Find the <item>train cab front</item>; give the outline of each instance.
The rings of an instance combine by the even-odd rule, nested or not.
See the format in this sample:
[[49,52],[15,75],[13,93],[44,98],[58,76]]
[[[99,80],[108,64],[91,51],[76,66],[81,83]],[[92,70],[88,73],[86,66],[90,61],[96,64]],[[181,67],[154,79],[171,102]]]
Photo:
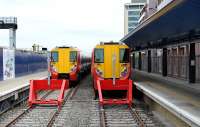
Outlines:
[[[96,46],[93,52],[92,70],[93,82],[95,91],[98,92],[100,103],[101,104],[126,104],[131,105],[132,103],[132,80],[130,80],[131,69],[130,64],[130,55],[129,57],[130,52],[128,46],[125,45],[120,43],[105,43]],[[109,99],[105,99],[103,96],[103,91],[105,91],[110,94],[114,91],[125,91],[126,93],[125,97],[120,99],[115,99],[113,98]]]
[[57,48],[51,51],[51,78],[56,79],[67,79],[71,81],[69,82],[77,82],[79,80],[80,64],[80,56],[79,51],[73,48]]

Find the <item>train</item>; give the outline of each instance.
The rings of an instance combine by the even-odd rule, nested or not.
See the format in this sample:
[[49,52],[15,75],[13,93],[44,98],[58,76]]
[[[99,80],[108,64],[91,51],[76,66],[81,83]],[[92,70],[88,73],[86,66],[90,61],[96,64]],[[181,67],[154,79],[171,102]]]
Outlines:
[[[127,104],[131,105],[132,101],[132,81],[130,77],[131,77],[131,66],[130,49],[128,46],[123,43],[117,42],[101,42],[100,44],[96,45],[92,52],[92,63],[91,68],[92,80],[95,93],[96,97],[99,94],[100,104]],[[122,90],[127,91],[127,95],[126,98],[120,100],[112,99],[104,99],[102,93],[103,90],[107,91]]]
[[[64,93],[64,91],[70,87],[75,87],[78,82],[85,73],[89,72],[91,64],[91,58],[87,56],[80,52],[80,50],[74,47],[63,46],[61,47],[57,47],[51,50],[48,54],[48,77],[47,79],[37,80],[31,80],[30,83],[29,98],[28,102],[30,107],[35,104],[46,105],[57,105],[59,109],[63,103],[65,91]],[[38,95],[38,91],[43,91],[49,90],[53,91],[54,90],[59,90],[60,92],[58,95],[57,99],[48,99],[40,98]]]
[[74,47],[63,46],[61,47],[57,47],[51,50],[50,70],[52,79],[67,79],[71,82],[77,82],[80,80],[81,76],[81,74],[88,72],[90,70],[91,62],[91,58],[82,54],[81,54],[80,50]]

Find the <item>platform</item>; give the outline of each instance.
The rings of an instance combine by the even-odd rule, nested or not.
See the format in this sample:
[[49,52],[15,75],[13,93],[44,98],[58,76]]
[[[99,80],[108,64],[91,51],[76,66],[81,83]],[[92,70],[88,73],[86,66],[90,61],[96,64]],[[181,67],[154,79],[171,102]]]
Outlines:
[[186,80],[170,77],[166,76],[167,77],[163,77],[162,75],[154,73],[149,73],[144,71],[140,71],[136,69],[133,73],[137,75],[136,80],[137,80],[141,81],[143,77],[144,78],[149,80],[157,81],[155,82],[160,82],[164,83],[164,85],[170,86],[174,88],[177,88],[185,90],[187,92],[189,92],[193,94],[197,94],[200,95],[200,83],[188,83],[188,81]]
[[42,71],[44,72],[39,72],[31,74],[24,76],[23,76],[13,79],[2,81],[0,81],[0,101],[1,101],[14,95],[19,92],[23,91],[29,88],[29,81],[33,79],[43,79],[47,77],[47,71]]
[[[134,84],[135,84],[137,88],[150,98],[176,116],[187,123],[189,125],[193,127],[195,127],[200,126],[200,100],[198,91],[199,91],[198,87],[199,88],[198,84],[191,84],[189,85],[194,85],[191,87],[187,86],[190,84],[183,84],[180,87],[181,83],[180,85],[181,82],[175,82],[176,81],[174,78],[174,82],[172,81],[167,78],[165,79],[166,81],[162,80],[162,78],[157,77],[157,80],[152,79],[157,75],[152,76],[152,74],[145,73],[137,71],[134,71],[134,75],[133,76],[134,80]],[[194,90],[190,90],[196,85],[196,91],[192,92]],[[173,85],[169,85],[169,83],[173,83]],[[166,82],[167,80],[170,82]]]

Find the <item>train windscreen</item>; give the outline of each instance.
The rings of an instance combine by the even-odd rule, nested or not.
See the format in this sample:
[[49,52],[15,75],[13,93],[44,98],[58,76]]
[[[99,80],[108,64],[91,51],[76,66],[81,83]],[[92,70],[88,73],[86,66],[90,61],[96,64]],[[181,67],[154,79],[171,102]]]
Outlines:
[[54,51],[55,52],[51,52],[51,61],[54,62],[58,62],[58,52]]
[[102,49],[95,49],[94,53],[94,57],[95,63],[103,63],[104,61],[104,50]]
[[129,61],[129,49],[125,48],[124,49],[120,49],[120,63],[128,63]]
[[76,62],[77,60],[77,51],[70,51],[70,62]]

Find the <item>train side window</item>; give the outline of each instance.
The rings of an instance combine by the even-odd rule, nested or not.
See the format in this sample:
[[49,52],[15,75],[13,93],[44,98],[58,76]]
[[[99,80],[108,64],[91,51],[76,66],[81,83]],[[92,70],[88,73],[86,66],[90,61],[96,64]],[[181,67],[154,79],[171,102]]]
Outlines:
[[129,61],[129,49],[125,48],[122,49],[121,47],[120,52],[120,63],[128,63]]
[[70,62],[76,62],[77,60],[77,51],[70,51]]
[[104,49],[95,49],[94,53],[94,57],[95,63],[103,63],[104,61]]
[[58,52],[54,51],[55,52],[51,52],[51,61],[54,62],[58,62]]

